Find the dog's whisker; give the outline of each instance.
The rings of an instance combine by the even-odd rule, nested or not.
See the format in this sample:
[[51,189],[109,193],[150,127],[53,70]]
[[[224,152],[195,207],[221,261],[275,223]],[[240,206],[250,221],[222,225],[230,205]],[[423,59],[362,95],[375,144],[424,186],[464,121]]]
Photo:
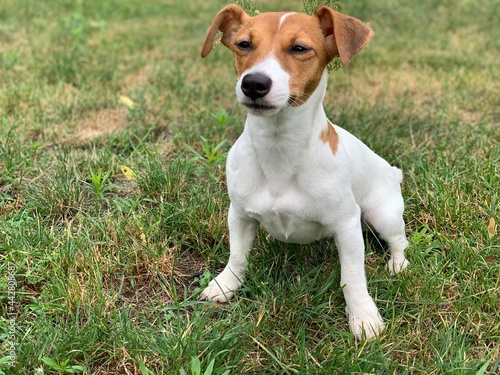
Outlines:
[[295,91],[291,90],[290,93],[287,105],[292,106],[298,106],[303,104],[310,98],[320,98],[320,95],[314,94],[316,93],[308,94],[307,93],[300,91]]

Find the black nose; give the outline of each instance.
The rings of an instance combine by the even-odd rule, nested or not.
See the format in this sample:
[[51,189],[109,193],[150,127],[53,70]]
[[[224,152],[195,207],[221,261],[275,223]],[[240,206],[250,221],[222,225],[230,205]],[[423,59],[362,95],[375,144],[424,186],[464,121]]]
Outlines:
[[272,80],[266,75],[259,73],[253,74],[247,74],[243,79],[241,85],[242,90],[245,95],[253,100],[264,97],[270,90],[272,85]]

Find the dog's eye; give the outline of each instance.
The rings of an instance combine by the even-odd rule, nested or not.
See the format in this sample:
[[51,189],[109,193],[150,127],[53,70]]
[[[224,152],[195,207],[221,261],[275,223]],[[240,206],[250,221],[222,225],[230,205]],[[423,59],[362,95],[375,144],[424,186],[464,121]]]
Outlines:
[[305,46],[296,44],[291,47],[290,50],[293,53],[304,53],[310,50],[309,49],[309,48]]
[[244,40],[237,43],[236,46],[241,50],[250,50],[251,48],[251,43],[248,41]]

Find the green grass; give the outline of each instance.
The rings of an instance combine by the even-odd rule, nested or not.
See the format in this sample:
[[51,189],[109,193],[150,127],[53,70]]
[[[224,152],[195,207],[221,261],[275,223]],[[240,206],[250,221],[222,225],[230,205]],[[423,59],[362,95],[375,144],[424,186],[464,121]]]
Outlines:
[[[487,229],[491,218],[500,223],[500,33],[499,6],[495,1],[422,1],[405,4],[393,1],[344,2],[342,10],[369,23],[376,33],[372,42],[348,67],[331,73],[325,107],[332,121],[350,130],[383,157],[404,170],[409,269],[401,275],[391,276],[382,268],[387,258],[384,246],[371,234],[366,234],[368,286],[387,324],[385,334],[371,342],[355,342],[345,318],[337,255],[332,242],[325,241],[306,246],[283,245],[259,233],[244,289],[228,305],[218,306],[197,301],[199,291],[224,265],[228,257],[227,208],[224,167],[227,151],[242,130],[245,111],[235,103],[232,56],[220,46],[205,61],[198,57],[205,31],[225,1],[59,1],[3,0],[0,5],[0,288],[2,303],[0,309],[0,374],[225,374],[251,373],[282,374],[495,374],[500,370],[500,234]],[[260,10],[302,9],[299,1],[269,1],[256,6]],[[10,315],[8,284],[15,277],[14,315]],[[16,363],[9,366],[10,340],[15,344]]]

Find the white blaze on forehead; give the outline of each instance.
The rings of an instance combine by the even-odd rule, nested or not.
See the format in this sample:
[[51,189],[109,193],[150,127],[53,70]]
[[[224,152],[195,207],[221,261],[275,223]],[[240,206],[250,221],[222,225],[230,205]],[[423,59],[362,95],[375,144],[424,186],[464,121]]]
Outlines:
[[280,29],[286,18],[290,16],[291,15],[295,14],[295,12],[285,13],[280,19],[279,22],[278,30]]
[[281,75],[284,71],[280,64],[272,54],[269,55],[262,61],[256,65],[250,68],[241,75],[243,76],[249,73],[262,73],[267,75],[275,81],[279,76],[281,79]]

